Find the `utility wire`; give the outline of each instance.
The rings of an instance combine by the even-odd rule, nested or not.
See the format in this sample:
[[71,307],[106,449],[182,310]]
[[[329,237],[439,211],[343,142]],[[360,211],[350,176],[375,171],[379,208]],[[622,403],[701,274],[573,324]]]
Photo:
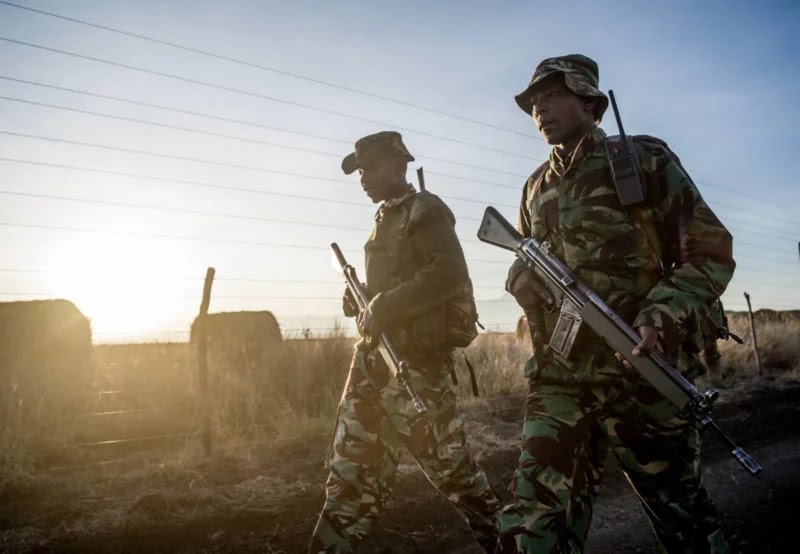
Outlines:
[[[117,206],[140,209],[147,209],[195,215],[204,215],[249,220],[318,227],[357,231],[362,232],[363,228],[350,227],[335,225],[262,217],[184,209],[92,199],[71,197],[0,190],[0,194],[15,196],[89,203],[94,204]],[[759,244],[737,241],[737,245],[749,246],[763,250],[769,250],[786,253],[786,249],[766,246]],[[184,237],[160,235],[152,235],[161,238],[180,238],[190,240],[204,240],[215,241],[219,239],[200,239],[193,237]],[[748,258],[783,263],[787,263],[783,260],[760,257],[749,255]],[[73,228],[62,228],[66,230],[93,232],[104,232],[101,230],[77,229]],[[461,242],[474,243],[481,242],[474,239],[466,239]],[[278,245],[282,246],[304,248],[299,245]],[[248,241],[233,241],[238,243],[253,244]],[[461,219],[468,219],[479,220],[476,218],[470,218],[462,217]],[[478,260],[484,263],[488,260]],[[264,245],[273,245],[264,243],[260,243]]]
[[[733,193],[741,196],[760,201],[785,210],[787,209],[786,205],[771,201],[763,198],[764,197],[746,193],[725,187],[705,180],[694,179],[692,180],[703,185]],[[797,223],[796,219],[795,221],[791,221],[791,223]]]
[[422,105],[328,81],[228,56],[152,37],[78,19],[1,0],[0,4],[64,20],[102,30],[201,55],[302,80],[322,85],[352,93],[398,104],[455,119],[529,138],[540,138],[533,135],[505,127],[439,109],[427,107]]
[[124,63],[81,54],[0,36],[0,41],[37,49],[126,69],[219,90],[261,99],[305,109],[342,117],[404,131],[445,141],[468,146],[528,160],[537,160],[530,156],[458,139],[362,117],[338,111],[275,97],[260,93],[177,75],[136,66]]
[[[267,168],[170,154],[64,139],[0,130],[0,134],[45,141],[72,144],[94,148],[111,150],[148,156],[194,162],[283,175],[287,176],[319,180],[352,186],[350,181],[294,172],[278,170]],[[168,181],[192,185],[294,198],[360,206],[366,206],[361,203],[269,191],[225,185],[218,185],[189,180],[177,179],[139,174],[34,161],[0,157],[0,161],[30,164],[82,171],[115,175],[155,181]],[[469,198],[441,194],[439,196],[445,199],[507,208],[515,210],[518,206]],[[510,189],[520,189],[517,187],[431,171],[430,173]],[[771,227],[733,218],[725,218],[732,221],[765,228]],[[463,220],[481,221],[481,218],[458,217]],[[719,204],[727,207],[738,208],[724,204]],[[789,233],[776,228],[778,232]]]
[[[304,245],[293,243],[283,243],[200,237],[143,232],[118,231],[65,226],[0,222],[0,227],[33,229],[53,231],[65,231],[124,236],[180,240],[234,244],[309,250],[330,250],[327,246]],[[474,259],[466,259],[469,262],[508,265],[508,261],[504,260]],[[363,250],[343,249],[346,253],[361,254]]]
[[[742,208],[738,206],[733,205],[722,202],[715,201],[714,204],[725,207],[729,209],[740,211],[752,214],[752,209],[748,209]],[[795,225],[799,224],[797,219],[792,219],[792,220],[781,218],[771,214],[769,217],[773,220],[778,221],[789,223]],[[786,207],[782,205],[781,209],[786,209]]]
[[[352,141],[279,127],[190,110],[146,102],[83,90],[0,75],[0,79],[39,87],[62,91],[156,109],[222,121],[333,142],[350,145]],[[461,166],[527,179],[527,175],[503,170],[444,158],[421,155],[415,157]],[[742,192],[704,180],[694,180],[699,183],[734,194],[760,201],[787,210],[786,206],[762,198],[758,196]],[[23,102],[54,108],[80,112],[103,117],[115,118],[147,124],[148,122],[131,118],[122,118],[115,116],[66,107],[51,105],[19,99],[4,97],[5,100]],[[714,204],[741,210],[738,206],[713,201]],[[203,132],[201,131],[170,126],[176,128],[192,132]],[[279,147],[287,147],[287,145],[265,143]],[[315,152],[321,154],[338,156],[339,154]],[[229,137],[225,138],[233,138],[241,140],[251,140],[240,137]],[[545,161],[539,158],[531,158],[537,161]]]
[[[215,282],[240,282],[274,284],[326,285],[331,286],[341,286],[342,282],[338,280],[303,280],[273,279],[264,277],[252,278],[228,278],[215,276]],[[772,288],[782,288],[794,291],[797,286],[783,283],[746,281],[734,279],[729,285],[729,289],[733,286],[764,286]],[[53,269],[0,268],[0,272],[9,273],[42,274],[58,274],[64,272]],[[474,286],[474,290],[496,291],[500,288],[496,286]],[[205,279],[204,277],[188,276],[180,276],[181,279],[201,281]],[[331,330],[335,328],[315,328],[311,330]],[[11,295],[19,295],[32,293],[7,293]],[[797,276],[792,273],[783,273],[784,275]],[[52,295],[52,293],[37,293],[41,295]],[[781,272],[770,271],[770,273],[781,273]]]
[[[250,193],[289,198],[346,205],[375,210],[375,208],[363,202],[350,201],[320,197],[278,192],[231,185],[224,185],[200,181],[174,178],[143,174],[77,166],[14,158],[0,157],[0,162],[16,163],[99,174],[112,175],[155,182],[170,182],[195,187],[199,187]],[[476,199],[452,196],[440,194],[440,198],[478,204],[485,206],[492,202]],[[495,203],[492,205],[514,209],[519,207],[508,204]],[[480,218],[459,217],[458,220],[465,220],[480,221]],[[299,174],[294,176],[303,176]]]
[[[157,104],[88,91],[0,75],[0,79],[19,83],[103,99],[187,115],[274,131],[342,144],[346,144],[351,149],[354,141],[326,136],[243,120],[190,110]],[[434,161],[523,178],[527,178],[527,175],[475,164],[444,158],[417,154],[416,158]],[[15,101],[26,102],[30,101],[18,99]],[[132,120],[140,123],[144,121]],[[62,109],[72,110],[66,107]]]
[[[168,159],[172,159],[238,169],[297,177],[336,183],[342,183],[352,186],[352,180],[339,179],[274,169],[256,166],[176,155],[122,147],[118,147],[95,143],[50,137],[34,134],[22,133],[6,130],[0,130],[0,134],[30,139],[61,143],[149,156]],[[445,173],[429,171],[429,173],[456,179],[497,187],[518,190],[519,187]]]
[[[361,227],[351,227],[339,225],[309,222],[277,218],[217,212],[141,204],[96,199],[81,197],[75,197],[4,190],[0,189],[0,195],[71,202],[149,210],[190,215],[218,217],[233,219],[312,227],[329,228],[345,231],[354,231],[368,233],[368,229]],[[460,243],[482,243],[478,240],[461,238]],[[480,221],[479,218],[460,217],[464,220]]]
[[[159,238],[207,242],[215,242],[233,244],[275,247],[310,250],[328,250],[327,246],[300,245],[302,244],[252,241],[229,239],[210,238],[143,232],[129,232],[76,227],[34,224],[22,224],[16,223],[0,222],[0,227],[36,229],[41,230],[78,232],[102,234],[120,236],[127,236],[151,238]],[[344,250],[350,253],[361,253],[361,250]]]
[[188,209],[113,201],[85,198],[2,190],[0,188],[0,195],[32,198],[64,201],[131,208],[193,215],[210,216],[243,220],[284,224],[335,229],[351,231],[368,232],[364,227],[351,227],[338,225],[265,217]]
[[354,206],[362,208],[370,208],[365,203],[335,199],[278,192],[231,185],[224,185],[200,181],[174,178],[136,173],[125,172],[96,168],[91,168],[31,160],[0,157],[0,161],[14,163],[25,164],[99,174],[112,175],[156,182],[170,182],[195,187],[200,187],[220,190],[241,192],[281,197]]

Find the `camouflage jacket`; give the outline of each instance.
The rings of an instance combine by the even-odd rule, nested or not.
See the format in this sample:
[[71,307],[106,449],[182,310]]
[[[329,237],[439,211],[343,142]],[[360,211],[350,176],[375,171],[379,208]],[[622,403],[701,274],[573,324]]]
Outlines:
[[397,200],[385,202],[375,216],[376,224],[365,246],[366,288],[371,301],[370,308],[374,317],[378,319],[399,348],[405,349],[424,344],[429,350],[437,350],[439,345],[430,343],[431,337],[437,337],[443,325],[444,311],[436,310],[466,286],[471,287],[465,258],[455,231],[455,216],[440,198],[426,191],[416,192],[412,189],[408,194]]
[[[579,277],[634,327],[645,325],[656,327],[670,357],[685,373],[696,374],[703,371],[696,365],[690,344],[698,334],[699,322],[712,302],[723,293],[733,274],[732,237],[704,201],[694,184],[662,144],[655,140],[637,139],[634,143],[642,174],[646,198],[645,207],[622,208],[617,197],[604,144],[606,135],[600,128],[593,128],[567,159],[562,159],[556,149],[551,150],[549,162],[541,178],[530,177],[525,186],[520,207],[519,228],[521,234],[551,243],[551,251],[570,267]],[[509,272],[509,284],[524,266],[517,260]],[[601,373],[618,364],[595,364]],[[582,353],[586,356],[598,345],[588,344]],[[654,226],[655,233],[646,231],[646,225]],[[658,245],[651,245],[652,237],[657,237]],[[587,377],[598,372],[584,371]]]

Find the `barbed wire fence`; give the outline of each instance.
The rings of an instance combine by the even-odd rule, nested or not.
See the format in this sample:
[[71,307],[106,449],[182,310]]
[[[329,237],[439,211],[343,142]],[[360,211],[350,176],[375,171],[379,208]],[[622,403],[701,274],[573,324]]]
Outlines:
[[[130,181],[157,191],[166,186],[200,195],[210,191],[334,208],[347,206],[364,212],[357,225],[318,219],[260,215],[118,199],[66,192],[53,193],[5,178],[0,193],[6,202],[21,200],[103,210],[127,210],[145,218],[154,212],[215,221],[214,230],[227,232],[207,236],[169,231],[128,231],[105,226],[88,226],[80,219],[66,223],[51,223],[37,218],[0,218],[0,228],[17,237],[22,233],[83,234],[196,244],[238,246],[271,260],[309,256],[323,257],[328,245],[291,240],[283,230],[291,228],[346,235],[351,246],[367,234],[371,221],[366,211],[375,209],[365,201],[349,200],[337,191],[330,195],[300,193],[284,183],[270,182],[268,188],[247,185],[240,172],[279,179],[301,179],[326,183],[339,190],[357,190],[353,180],[286,169],[257,162],[241,163],[219,158],[84,140],[65,132],[58,136],[5,128],[0,135],[9,142],[32,145],[30,157],[0,156],[0,167],[24,169],[30,176],[41,170],[55,172],[69,183],[84,176],[105,177],[105,189],[112,195]],[[470,247],[480,244],[474,237],[475,209],[491,204],[515,212],[518,208],[516,201],[527,173],[511,170],[523,163],[531,170],[545,159],[503,147],[503,140],[476,142],[436,129],[409,127],[315,104],[300,102],[231,83],[216,82],[52,45],[0,35],[0,42],[8,48],[29,49],[99,68],[109,68],[189,86],[397,130],[404,133],[491,154],[500,159],[495,167],[465,159],[417,154],[429,174],[443,179],[431,189],[455,208],[461,242]],[[29,93],[24,95],[0,94],[0,103],[50,114],[68,114],[90,120],[172,134],[175,138],[193,136],[219,142],[221,152],[238,143],[315,158],[339,158],[351,148],[354,137],[340,137],[202,110],[190,109],[127,95],[123,96],[49,80],[29,78],[21,73],[0,75],[0,81]],[[734,234],[737,264],[736,286],[766,286],[775,293],[758,297],[759,304],[776,309],[798,308],[800,296],[793,281],[798,275],[795,246],[799,227],[795,207],[698,178],[700,189],[710,192],[708,202]],[[409,101],[126,30],[0,0],[0,9],[15,9],[73,25],[180,52],[333,89],[388,104],[421,111],[501,135],[542,140],[531,133]],[[234,308],[262,307],[274,302],[315,302],[334,320],[341,300],[342,281],[321,273],[305,280],[274,274],[228,274],[225,267],[216,280],[222,283],[257,286],[268,292],[248,294],[215,294],[212,298]],[[486,249],[477,254],[470,250],[466,258],[473,274],[478,307],[503,307],[504,317],[484,324],[489,331],[513,332],[518,314],[514,300],[501,292],[509,259]],[[143,159],[206,167],[238,175],[222,182],[129,170]],[[306,144],[297,144],[171,122],[170,114],[205,122],[223,123],[258,133],[267,132],[334,144],[334,152]],[[91,448],[138,443],[184,440],[194,432],[191,426],[186,431],[60,445],[52,448]],[[321,337],[336,333],[353,336],[353,325],[289,325],[282,326],[282,333],[291,338]],[[168,328],[147,332],[113,331],[103,333],[104,339],[119,343],[147,335],[187,342],[191,333],[186,329]],[[57,277],[63,270],[53,267],[33,267],[7,258],[0,269],[0,275],[22,275],[27,284],[44,275]],[[238,230],[221,222],[246,222],[269,229],[270,240],[231,238]],[[56,298],[58,292],[38,289],[23,290],[0,287],[2,300]],[[126,417],[146,413],[146,408],[123,408],[68,415],[73,419]],[[506,410],[520,410],[519,395],[493,397],[496,407],[470,412],[470,417]],[[39,145],[89,153],[72,163],[45,158]],[[92,391],[98,398],[164,392],[157,388]],[[202,295],[166,293],[159,298],[185,303],[187,319]],[[78,100],[74,105],[37,99],[32,91],[59,93]],[[150,110],[154,117],[103,111],[99,104]],[[113,168],[96,163],[106,152],[136,160]],[[725,304],[728,310],[746,310],[737,291]],[[269,293],[280,285],[299,287],[302,293],[282,294]],[[747,205],[727,203],[720,195],[746,199]],[[180,281],[203,281],[200,275],[175,275]],[[310,440],[325,437],[327,433],[284,438]],[[274,310],[278,318],[296,319],[295,315]],[[116,460],[102,460],[84,466],[114,464]],[[344,250],[358,257],[363,251],[352,247]],[[495,195],[504,202],[480,199]]]

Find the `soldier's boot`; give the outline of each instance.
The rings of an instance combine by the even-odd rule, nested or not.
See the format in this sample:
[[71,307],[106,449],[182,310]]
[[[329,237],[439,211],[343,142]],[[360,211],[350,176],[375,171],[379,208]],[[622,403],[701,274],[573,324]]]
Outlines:
[[310,543],[309,554],[348,554],[354,552],[360,542],[369,532],[373,526],[375,519],[374,515],[360,516],[358,503],[354,501],[346,501],[342,502],[329,498],[326,502],[316,524]]

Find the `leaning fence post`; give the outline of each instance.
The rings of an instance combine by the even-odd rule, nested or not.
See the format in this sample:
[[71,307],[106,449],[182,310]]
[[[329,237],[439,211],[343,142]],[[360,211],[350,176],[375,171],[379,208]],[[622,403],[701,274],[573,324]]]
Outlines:
[[758,348],[755,324],[750,301],[750,296],[747,292],[743,292],[746,299],[748,308],[750,326],[753,343],[753,348],[755,355],[759,377],[763,375],[762,365]]
[[206,274],[201,305],[197,323],[197,341],[198,377],[201,399],[201,430],[203,447],[207,456],[211,454],[210,407],[210,403],[208,387],[207,346],[206,319],[210,302],[211,289],[216,269],[209,267]]

